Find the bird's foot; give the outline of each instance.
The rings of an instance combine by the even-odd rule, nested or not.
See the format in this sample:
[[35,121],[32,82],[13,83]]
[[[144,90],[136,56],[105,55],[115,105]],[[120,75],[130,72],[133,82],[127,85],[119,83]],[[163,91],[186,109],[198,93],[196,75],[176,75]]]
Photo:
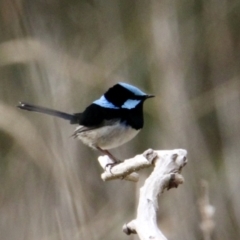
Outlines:
[[106,170],[109,166],[109,170],[112,175],[113,173],[111,171],[112,167],[116,166],[118,164],[122,162],[115,157],[107,150],[104,149],[104,150],[99,147],[96,147],[97,149],[108,156],[113,162],[111,163],[106,164],[105,168]]
[[105,168],[106,170],[109,166],[109,170],[111,174],[113,174],[111,170],[112,170],[113,167],[121,163],[121,161],[119,160],[114,159],[114,161],[115,162],[106,164]]

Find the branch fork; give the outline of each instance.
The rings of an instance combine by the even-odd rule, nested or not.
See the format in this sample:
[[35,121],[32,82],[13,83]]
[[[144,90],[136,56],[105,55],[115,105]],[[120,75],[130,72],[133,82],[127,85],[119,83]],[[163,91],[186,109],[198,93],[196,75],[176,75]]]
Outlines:
[[140,188],[140,195],[138,209],[136,218],[123,226],[123,230],[127,235],[137,233],[141,240],[167,240],[167,239],[160,230],[157,225],[158,196],[159,196],[163,193],[165,189],[177,188],[179,184],[183,183],[184,179],[181,174],[182,169],[187,163],[187,151],[183,149],[165,150],[159,150],[155,151],[150,149],[143,153],[125,161],[111,168],[111,170],[107,168],[105,169],[110,160],[107,156],[99,157],[99,161],[101,165],[105,170],[101,176],[104,181],[110,180],[118,178],[133,181],[138,181],[138,175],[135,171],[151,166],[155,166],[149,177],[145,181],[144,185]]

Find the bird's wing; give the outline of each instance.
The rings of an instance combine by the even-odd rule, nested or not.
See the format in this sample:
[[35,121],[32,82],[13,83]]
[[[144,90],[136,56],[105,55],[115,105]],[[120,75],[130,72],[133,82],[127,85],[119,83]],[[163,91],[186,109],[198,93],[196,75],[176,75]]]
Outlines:
[[89,105],[84,111],[84,112],[78,114],[78,113],[74,114],[76,117],[76,121],[70,123],[77,123],[80,125],[75,131],[72,136],[76,138],[78,134],[82,133],[83,132],[90,131],[105,126],[109,126],[119,121],[124,121],[127,119],[123,116],[127,116],[125,112],[126,112],[126,109],[121,109],[105,108],[93,103],[93,104]]
[[99,127],[93,127],[79,126],[74,132],[71,136],[72,137],[77,138],[78,134],[80,134],[80,133],[96,129],[97,128]]
[[76,138],[78,135],[78,134],[89,131],[103,127],[108,126],[114,125],[115,123],[119,121],[119,119],[115,119],[111,120],[104,120],[101,124],[94,126],[89,127],[80,125],[81,126],[77,127],[72,136],[72,137]]
[[103,121],[117,119],[119,120],[121,117],[121,111],[120,109],[104,108],[96,104],[92,104],[86,108],[84,112],[82,112],[79,124],[88,127],[93,127],[95,128],[101,126],[107,122],[105,122]]

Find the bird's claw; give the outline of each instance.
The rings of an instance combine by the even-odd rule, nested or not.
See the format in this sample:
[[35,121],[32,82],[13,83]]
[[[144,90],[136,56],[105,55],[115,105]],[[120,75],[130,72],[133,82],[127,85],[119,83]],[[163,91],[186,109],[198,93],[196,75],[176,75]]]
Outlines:
[[120,161],[114,161],[116,162],[106,164],[105,168],[106,170],[109,166],[109,171],[112,175],[113,174],[111,170],[112,168],[122,162]]

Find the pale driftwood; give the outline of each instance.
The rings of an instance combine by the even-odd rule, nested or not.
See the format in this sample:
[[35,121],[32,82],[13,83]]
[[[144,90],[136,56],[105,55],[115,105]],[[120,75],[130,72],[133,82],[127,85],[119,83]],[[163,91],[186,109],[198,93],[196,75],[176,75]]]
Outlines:
[[[141,155],[138,155],[131,159],[126,160],[122,163],[112,167],[111,171],[107,168],[102,175],[102,180],[109,180],[118,178],[125,179],[139,169],[154,165],[154,169],[150,176],[146,180],[140,191],[140,196],[136,220],[135,219],[123,226],[123,231],[127,234],[137,233],[141,240],[167,240],[167,239],[160,230],[157,225],[158,196],[163,193],[164,189],[176,188],[179,184],[183,183],[183,178],[180,174],[182,169],[187,163],[187,151],[183,149],[156,151],[149,149]],[[104,157],[99,159],[102,167],[104,168],[110,162]]]

